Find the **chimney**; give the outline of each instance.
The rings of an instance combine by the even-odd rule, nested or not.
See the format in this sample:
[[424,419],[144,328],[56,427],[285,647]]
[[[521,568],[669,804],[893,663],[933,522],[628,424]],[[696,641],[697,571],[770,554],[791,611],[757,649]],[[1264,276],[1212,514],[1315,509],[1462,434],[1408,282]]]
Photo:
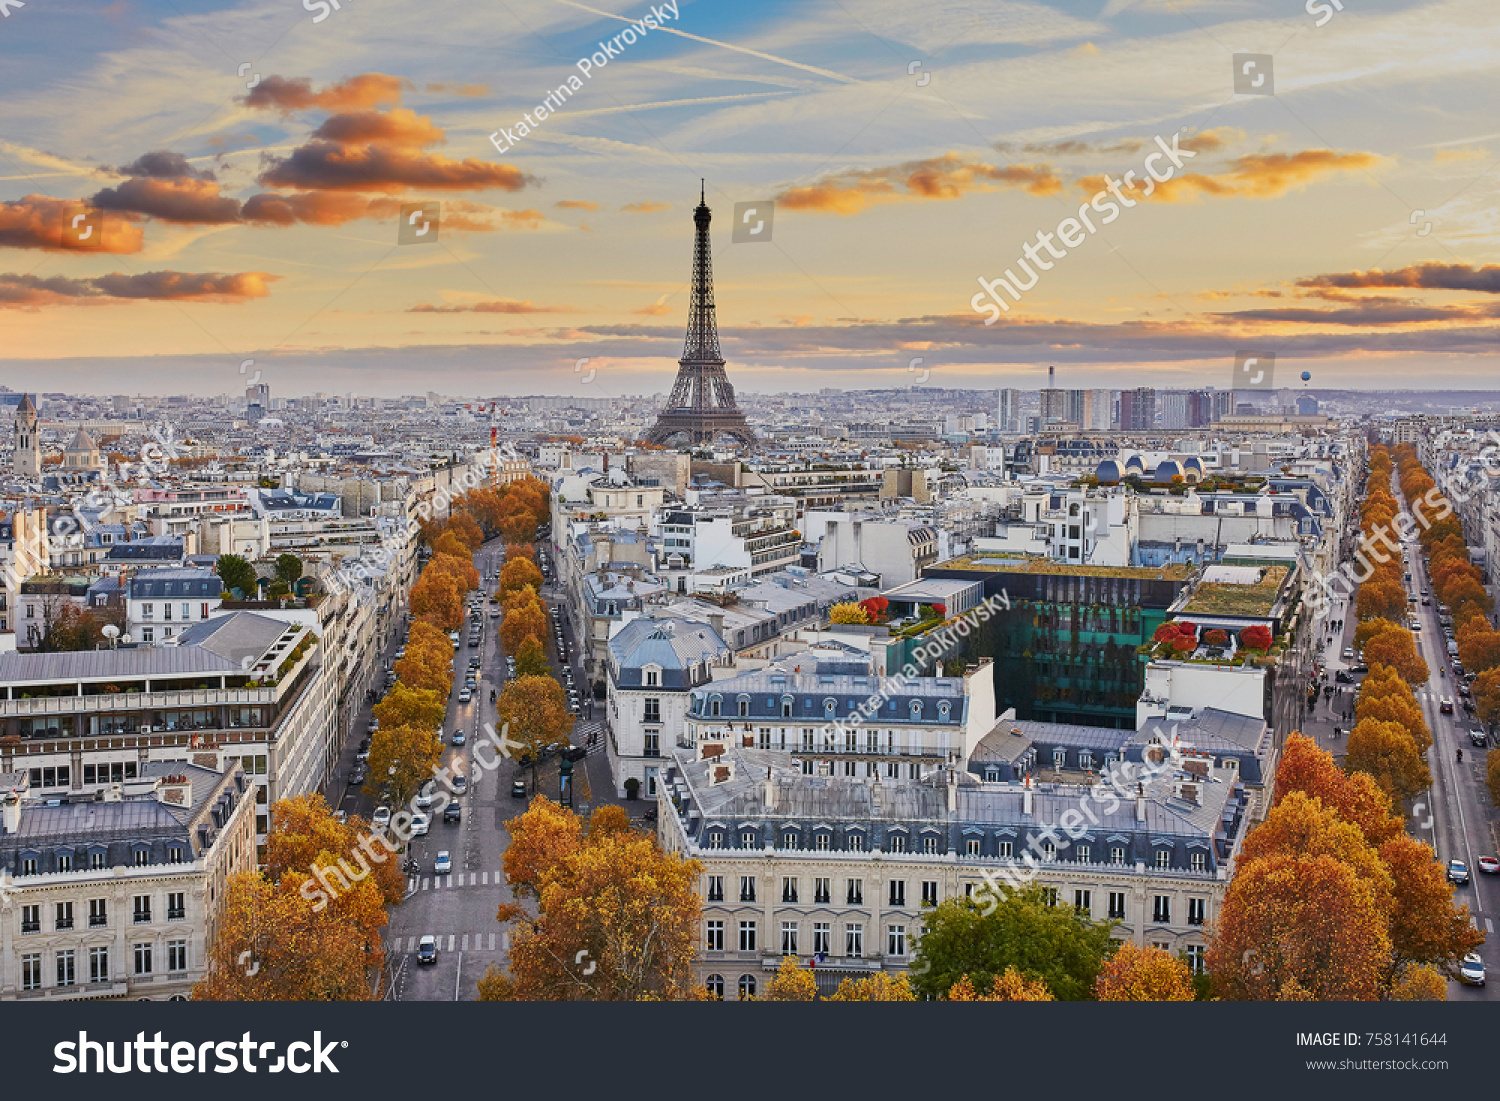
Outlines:
[[947,809],[950,814],[957,812],[957,802],[958,786],[956,770],[950,765],[946,769]]
[[4,834],[13,835],[19,832],[21,813],[21,795],[17,792],[10,792],[5,795],[3,805],[3,820]]
[[1033,794],[1031,777],[1028,773],[1024,781],[1023,804],[1023,815],[1029,817],[1033,815],[1034,809],[1034,798]]
[[181,807],[186,807],[190,804],[191,796],[191,785],[188,776],[184,773],[178,773],[163,778],[156,791],[157,798],[161,803]]
[[1135,804],[1136,820],[1143,823],[1146,819],[1146,801],[1142,784],[1138,782],[1136,799]]
[[765,808],[768,812],[774,810],[776,799],[776,787],[772,771],[768,766],[766,773],[766,777],[764,785],[764,796]]

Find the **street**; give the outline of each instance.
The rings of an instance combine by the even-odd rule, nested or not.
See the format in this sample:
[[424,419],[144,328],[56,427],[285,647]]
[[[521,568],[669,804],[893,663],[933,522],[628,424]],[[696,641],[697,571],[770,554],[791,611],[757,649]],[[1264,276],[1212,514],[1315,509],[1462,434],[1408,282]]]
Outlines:
[[[399,1000],[475,1000],[479,980],[491,964],[505,965],[509,934],[495,919],[500,905],[514,900],[503,873],[503,856],[510,840],[504,824],[524,811],[529,800],[511,796],[512,781],[520,776],[530,782],[530,772],[501,756],[487,738],[484,726],[496,724],[498,711],[489,694],[504,687],[505,655],[499,639],[499,619],[488,616],[496,602],[486,599],[480,648],[467,647],[467,627],[460,630],[460,644],[454,655],[455,684],[448,705],[442,766],[469,779],[469,790],[458,800],[463,807],[461,823],[444,823],[441,813],[434,816],[428,835],[412,839],[410,853],[420,870],[407,878],[407,897],[391,911],[386,934],[390,997]],[[575,810],[587,814],[585,791],[604,792],[607,801],[614,801],[601,740],[588,757],[575,764]],[[492,597],[505,553],[504,543],[496,539],[480,547],[473,560],[481,576],[481,592]],[[476,654],[481,661],[474,700],[466,705],[456,702],[467,663]],[[559,797],[556,760],[538,769],[539,790],[554,800]],[[438,938],[438,956],[434,964],[418,965],[416,951],[420,938],[431,933]],[[344,806],[367,816],[374,809],[367,798],[351,789]],[[440,850],[450,853],[452,873],[437,876],[432,868]],[[580,721],[575,727],[573,741],[580,744],[595,723]],[[464,730],[467,745],[454,748],[450,739],[455,728]],[[555,674],[562,668],[552,659]]]

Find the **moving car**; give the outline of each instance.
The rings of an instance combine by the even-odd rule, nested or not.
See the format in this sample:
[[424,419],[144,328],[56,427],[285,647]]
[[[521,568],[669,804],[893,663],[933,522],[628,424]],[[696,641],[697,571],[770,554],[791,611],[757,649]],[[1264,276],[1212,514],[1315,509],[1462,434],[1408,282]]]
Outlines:
[[564,759],[571,761],[577,761],[587,756],[587,748],[583,746],[571,746],[563,753]]
[[1481,856],[1478,860],[1479,870],[1486,874],[1495,874],[1500,873],[1500,860],[1493,856]]
[[355,787],[363,784],[367,778],[367,774],[365,770],[357,768],[350,774],[348,781],[348,786]]
[[1453,859],[1448,862],[1447,871],[1447,878],[1452,882],[1460,885],[1469,883],[1470,877],[1467,867],[1464,862],[1457,859]]
[[448,850],[440,850],[437,854],[434,865],[434,875],[445,875],[451,873],[452,867],[450,853]]
[[450,739],[450,744],[454,746],[463,746],[466,742],[466,736],[464,731],[460,729],[455,729]]
[[443,819],[444,823],[455,823],[461,821],[462,813],[462,805],[456,800],[449,803],[444,810]]
[[437,947],[435,935],[427,934],[420,939],[417,952],[417,959],[419,964],[435,964],[437,956]]
[[429,780],[420,788],[415,801],[415,807],[425,810],[431,806],[436,788],[436,781]]
[[1354,659],[1355,653],[1352,647],[1346,647],[1342,652],[1341,656],[1343,660],[1350,661]]
[[1424,595],[1421,599],[1421,604],[1425,606],[1431,606],[1431,601],[1430,597]]
[[472,698],[472,693],[470,689],[466,687],[459,692],[458,701],[461,704],[466,704],[470,702]]
[[384,826],[389,824],[391,817],[391,810],[389,806],[385,805],[380,805],[375,811],[372,818],[372,824],[376,826]]
[[1335,673],[1335,682],[1341,684],[1353,684],[1356,680],[1351,674],[1343,670],[1340,670]]
[[427,835],[430,827],[430,818],[427,814],[419,812],[413,812],[410,830],[410,835],[414,837]]
[[513,781],[511,792],[512,798],[526,798],[528,793],[526,784],[524,780],[518,778]]
[[1444,697],[1440,703],[1440,712],[1444,714],[1452,714],[1454,707],[1452,698]]
[[1463,959],[1460,966],[1459,975],[1462,982],[1468,985],[1485,986],[1485,966],[1483,960],[1478,953],[1469,953]]

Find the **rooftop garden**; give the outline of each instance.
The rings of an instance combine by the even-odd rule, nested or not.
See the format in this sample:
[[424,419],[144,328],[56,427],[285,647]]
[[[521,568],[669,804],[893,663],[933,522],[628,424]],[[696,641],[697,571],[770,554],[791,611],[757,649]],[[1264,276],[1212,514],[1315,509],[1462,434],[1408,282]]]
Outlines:
[[1271,617],[1282,585],[1288,572],[1288,567],[1272,565],[1266,568],[1261,580],[1253,584],[1239,584],[1220,582],[1201,582],[1182,609],[1184,615],[1220,615],[1246,617]]
[[1116,577],[1145,580],[1184,580],[1191,576],[1193,567],[1182,563],[1172,563],[1157,567],[1127,567],[1076,565],[1045,558],[999,553],[986,553],[955,558],[935,564],[931,569],[968,569],[1001,572],[1017,572],[1044,575]]

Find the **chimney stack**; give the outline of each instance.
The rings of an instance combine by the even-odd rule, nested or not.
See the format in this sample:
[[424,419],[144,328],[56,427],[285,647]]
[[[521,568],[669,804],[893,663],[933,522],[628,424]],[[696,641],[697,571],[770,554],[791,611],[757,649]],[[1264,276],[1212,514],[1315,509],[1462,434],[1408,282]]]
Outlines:
[[950,814],[957,812],[957,800],[958,786],[956,770],[950,765],[946,767],[947,809]]
[[764,785],[764,795],[765,809],[768,811],[773,811],[775,807],[776,797],[776,788],[772,770],[768,767],[766,773],[766,777]]
[[1034,800],[1031,777],[1028,773],[1024,781],[1023,804],[1023,815],[1029,817],[1033,815],[1034,805]]
[[1143,784],[1138,782],[1136,799],[1135,803],[1136,817],[1136,821],[1143,822],[1146,820],[1146,801],[1144,793]]

